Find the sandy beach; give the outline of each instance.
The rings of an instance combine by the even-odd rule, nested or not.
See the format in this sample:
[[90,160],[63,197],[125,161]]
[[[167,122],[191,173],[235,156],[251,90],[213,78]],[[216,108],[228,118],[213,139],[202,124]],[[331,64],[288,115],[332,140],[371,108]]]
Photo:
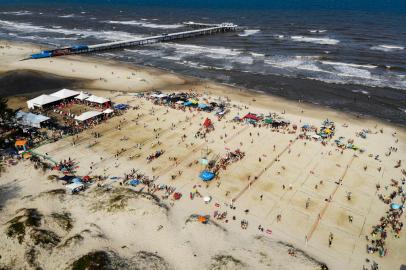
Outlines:
[[[0,177],[0,269],[72,269],[81,264],[76,261],[87,253],[102,260],[110,260],[114,269],[324,269],[371,269],[372,262],[376,262],[380,269],[399,269],[406,261],[404,251],[406,247],[404,229],[396,237],[389,231],[385,244],[387,255],[367,254],[366,246],[371,243],[371,232],[390,208],[380,199],[405,186],[406,128],[371,118],[360,117],[312,105],[145,67],[137,67],[93,57],[74,56],[35,60],[19,61],[40,48],[33,45],[0,41],[0,73],[11,73],[17,71],[38,72],[77,82],[75,90],[87,91],[110,99],[114,103],[126,103],[132,108],[76,135],[37,147],[35,151],[58,161],[73,159],[77,164],[76,175],[104,175],[107,179],[99,185],[94,184],[78,195],[66,194],[63,183],[54,179],[59,172],[35,169],[31,161],[24,160],[6,166]],[[168,93],[192,91],[202,98],[228,101],[230,111],[220,121],[211,113],[198,110],[181,110],[155,104],[149,99],[135,94],[156,90]],[[217,178],[207,184],[198,177],[203,165],[199,163],[203,155],[213,160],[237,149],[245,153],[244,157],[220,171]],[[154,179],[154,183],[172,188],[183,195],[178,201],[166,195],[164,190],[153,191],[141,185],[134,187],[123,185],[120,179],[132,171],[138,171]],[[233,122],[235,116],[242,117],[248,113],[265,114],[276,113],[291,122],[284,130]],[[325,119],[333,120],[336,127],[334,137],[325,144],[318,141],[299,138],[299,131],[291,126],[313,125],[319,128]],[[10,107],[27,109],[24,88],[15,93],[7,93]],[[25,228],[20,240],[9,235],[10,224],[24,220]],[[204,139],[196,136],[206,118],[212,119],[214,128]],[[363,151],[337,148],[336,139],[351,142]],[[149,163],[147,157],[159,149],[165,153]],[[195,215],[210,215],[210,220],[206,225],[197,220]],[[225,218],[214,218],[214,211],[227,214]],[[356,135],[363,130],[368,130],[366,139]],[[241,221],[248,221],[247,229],[242,229]],[[203,197],[211,197],[210,203],[204,202]],[[406,222],[403,214],[399,222]],[[95,139],[94,132],[102,135]],[[395,202],[401,203],[398,195]]]

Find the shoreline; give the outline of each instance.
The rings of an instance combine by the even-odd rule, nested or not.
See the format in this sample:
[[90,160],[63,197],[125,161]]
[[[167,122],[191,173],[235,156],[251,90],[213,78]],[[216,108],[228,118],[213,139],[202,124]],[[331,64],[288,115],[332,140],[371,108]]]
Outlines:
[[[209,85],[213,88],[218,86],[227,92],[228,95],[234,95],[233,90],[235,93],[244,92],[253,97],[258,96],[264,98],[275,99],[277,102],[301,106],[306,110],[310,110],[330,112],[334,115],[337,113],[348,119],[358,120],[375,121],[381,124],[398,127],[402,129],[406,129],[406,124],[385,119],[348,110],[340,110],[328,105],[316,104],[309,101],[285,97],[277,95],[261,90],[252,89],[237,85],[228,84],[204,78],[196,77],[189,75],[180,74],[164,68],[139,65],[112,59],[104,59],[100,56],[74,55],[70,56],[45,59],[43,61],[52,60],[65,59],[67,62],[71,61],[83,63],[88,63],[108,65],[118,68],[126,67],[129,70],[142,71],[154,75],[169,75],[178,79],[178,82],[169,85],[169,90],[177,90],[172,87],[176,86],[180,89],[187,89],[187,87]],[[40,45],[27,42],[17,42],[5,40],[0,40],[0,45],[4,42],[18,46],[22,46],[32,50],[34,48],[39,49],[46,45]],[[75,74],[68,74],[68,72],[64,72],[60,74],[45,71],[45,73],[55,74],[68,79],[84,79],[84,76],[78,76]],[[113,90],[107,85],[91,85],[90,83],[84,87],[93,90]],[[132,90],[128,89],[118,89],[115,91],[144,91],[141,89]],[[0,65],[0,72],[4,70],[4,66]],[[41,69],[32,68],[33,71],[41,71]],[[151,91],[152,89],[146,87],[146,91]],[[39,61],[37,60],[27,60],[30,61]],[[159,90],[166,90],[164,89],[156,89]],[[315,83],[321,83],[317,81]]]

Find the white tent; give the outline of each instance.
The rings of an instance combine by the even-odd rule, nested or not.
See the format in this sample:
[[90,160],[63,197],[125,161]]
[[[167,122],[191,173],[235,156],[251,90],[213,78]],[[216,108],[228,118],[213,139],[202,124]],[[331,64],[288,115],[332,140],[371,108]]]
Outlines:
[[32,113],[20,111],[19,110],[16,114],[16,117],[19,123],[23,125],[39,128],[41,127],[41,123],[48,121],[50,118],[46,116],[34,114]]
[[114,110],[110,108],[107,109],[102,112],[105,114],[109,114],[114,112]]
[[74,98],[77,99],[84,101],[82,100],[84,100],[88,98],[89,96],[89,95],[85,93],[82,91],[81,91],[79,95]]
[[100,97],[93,95],[92,95],[85,100],[93,103],[104,104],[106,103],[111,101],[105,98],[101,97]]
[[33,109],[36,107],[41,107],[45,105],[59,101],[62,99],[54,96],[52,96],[43,94],[43,95],[37,97],[33,99],[27,101],[27,105],[29,109]]
[[76,193],[82,190],[84,190],[84,184],[80,183],[73,183],[65,186],[67,190],[70,194]]
[[50,94],[50,96],[57,97],[57,98],[64,99],[74,97],[79,95],[80,94],[79,92],[68,89],[62,89],[54,93]]
[[168,95],[162,93],[160,94],[151,94],[151,97],[158,98],[164,98],[168,96]]
[[89,111],[84,113],[83,113],[80,115],[75,117],[75,120],[81,121],[85,121],[92,118],[96,117],[104,113],[97,111]]

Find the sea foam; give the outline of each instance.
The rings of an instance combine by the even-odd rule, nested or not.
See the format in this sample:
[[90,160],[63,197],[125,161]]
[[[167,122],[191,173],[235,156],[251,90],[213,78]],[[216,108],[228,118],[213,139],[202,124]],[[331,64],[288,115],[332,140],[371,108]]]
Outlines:
[[377,68],[377,66],[369,64],[363,65],[359,64],[347,63],[339,62],[325,61],[321,61],[322,64],[330,65],[341,66],[345,66],[357,68],[365,68],[372,69]]

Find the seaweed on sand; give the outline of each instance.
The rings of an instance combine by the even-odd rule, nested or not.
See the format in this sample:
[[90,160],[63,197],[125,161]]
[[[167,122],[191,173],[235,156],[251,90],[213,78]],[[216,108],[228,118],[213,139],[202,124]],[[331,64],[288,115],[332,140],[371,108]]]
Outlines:
[[84,239],[84,237],[80,234],[76,234],[66,239],[58,248],[63,248],[71,245],[75,245],[81,243]]
[[39,245],[44,248],[52,248],[58,245],[61,240],[61,238],[55,233],[49,230],[41,229],[34,228],[31,233],[31,237],[35,245]]
[[156,205],[165,211],[169,211],[169,207],[165,204],[161,202],[157,195],[139,191],[135,191],[131,189],[127,188],[116,188],[112,190],[97,190],[96,192],[100,193],[100,195],[106,195],[110,197],[106,199],[102,198],[93,205],[93,210],[97,210],[104,209],[109,212],[110,212],[124,209],[128,204],[129,199],[135,199],[144,198],[151,201]]
[[26,234],[26,227],[39,227],[41,223],[42,216],[37,209],[31,208],[26,209],[24,208],[17,211],[17,214],[21,214],[7,222],[8,226],[6,230],[7,236],[13,238],[17,238],[19,243],[22,243]]
[[53,213],[50,215],[59,226],[66,231],[70,231],[73,227],[73,221],[70,213],[66,212],[62,212],[64,213]]
[[61,195],[65,195],[66,193],[65,189],[52,189],[54,190],[45,191],[40,193],[40,195],[54,195],[56,196]]
[[39,267],[37,261],[38,252],[37,251],[34,247],[30,247],[30,248],[26,250],[25,254],[25,258],[27,263],[29,266],[34,268],[35,269],[39,269]]
[[234,269],[243,269],[246,265],[241,261],[237,259],[230,255],[226,255],[218,254],[213,257],[212,260],[213,261],[209,268],[211,270]]
[[72,263],[69,269],[74,270],[100,270],[121,269],[134,269],[134,267],[129,264],[126,259],[122,258],[115,253],[111,251],[97,250],[98,251],[93,251],[86,254],[81,257]]
[[277,243],[294,250],[294,251],[302,256],[308,260],[320,266],[320,269],[324,270],[328,270],[329,269],[327,265],[324,263],[320,261],[319,261],[313,257],[312,257],[304,251],[295,247],[292,245],[288,243],[280,241],[277,242]]
[[111,262],[107,252],[103,251],[95,251],[84,255],[75,261],[73,263],[71,269],[74,270],[80,270],[107,269],[111,269]]
[[169,264],[165,261],[165,259],[158,255],[154,253],[146,251],[140,251],[136,253],[136,254],[132,259],[136,264],[137,265],[137,269],[144,270],[152,269],[159,270],[165,270],[170,269],[170,268]]

